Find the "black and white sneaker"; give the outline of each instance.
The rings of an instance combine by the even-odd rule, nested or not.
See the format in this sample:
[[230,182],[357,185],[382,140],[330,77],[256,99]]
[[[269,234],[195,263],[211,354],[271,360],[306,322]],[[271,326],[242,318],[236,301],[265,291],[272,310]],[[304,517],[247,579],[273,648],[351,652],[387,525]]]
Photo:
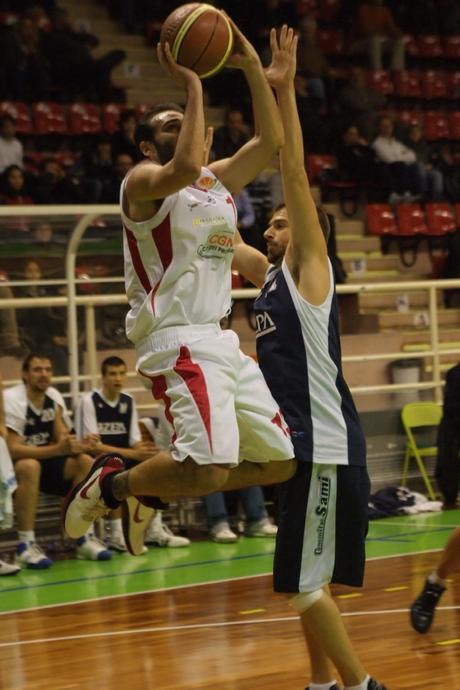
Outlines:
[[[335,684],[331,686],[329,690],[340,690],[339,686],[336,684]],[[306,686],[308,687],[304,690],[310,690],[310,686]]]
[[427,632],[430,628],[433,620],[436,607],[442,595],[446,588],[439,584],[429,582],[427,579],[421,592],[410,608],[410,619],[412,627],[418,632],[422,634]]
[[367,689],[368,690],[387,690],[385,686],[375,679],[374,678],[370,678],[368,682]]

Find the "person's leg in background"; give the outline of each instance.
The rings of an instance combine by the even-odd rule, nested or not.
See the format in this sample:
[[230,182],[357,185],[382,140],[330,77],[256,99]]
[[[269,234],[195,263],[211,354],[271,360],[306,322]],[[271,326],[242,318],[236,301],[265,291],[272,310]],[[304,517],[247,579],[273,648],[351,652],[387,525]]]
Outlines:
[[225,497],[223,492],[216,492],[205,496],[204,495],[203,500],[207,516],[210,535],[212,540],[219,543],[233,543],[238,539],[237,534],[232,531],[230,527],[228,514],[225,502]]
[[275,537],[277,532],[277,527],[271,523],[265,506],[264,495],[260,486],[255,486],[239,490],[239,496],[241,500],[243,508],[245,520],[245,535],[253,537]]

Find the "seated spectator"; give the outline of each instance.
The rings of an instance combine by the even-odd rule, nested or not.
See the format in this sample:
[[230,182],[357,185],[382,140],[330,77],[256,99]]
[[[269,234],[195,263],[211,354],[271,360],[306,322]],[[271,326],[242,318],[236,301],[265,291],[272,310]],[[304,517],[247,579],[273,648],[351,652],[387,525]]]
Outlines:
[[[27,186],[23,171],[18,165],[9,165],[4,171],[0,177],[0,204],[7,205],[32,205],[34,202]],[[20,229],[28,229],[27,223],[22,223]]]
[[460,448],[460,362],[447,371],[444,391],[443,414],[438,431],[437,445],[438,451],[435,474],[444,502],[444,508],[449,509],[456,508],[457,500],[460,487],[460,462],[459,458]]
[[368,55],[371,70],[383,70],[382,52],[391,51],[391,70],[405,70],[405,47],[401,29],[396,25],[389,9],[385,7],[382,0],[365,0],[358,9],[357,28],[359,39],[355,46],[357,48],[366,48]]
[[[0,354],[4,356],[24,357],[25,351],[19,337],[19,328],[17,320],[16,311],[14,308],[2,308],[0,311]],[[0,299],[10,299],[14,298],[14,294],[9,286],[3,285],[0,281]]]
[[[129,461],[140,462],[151,457],[158,449],[153,439],[143,440],[139,426],[137,412],[132,396],[123,391],[127,371],[125,361],[118,357],[110,356],[101,363],[102,387],[81,395],[76,411],[75,424],[78,439],[82,440],[90,435],[98,439],[94,446],[93,454],[98,455],[102,453],[119,453]],[[127,551],[121,524],[121,510],[117,509],[110,514],[108,544],[109,548],[120,552]],[[163,542],[157,545],[166,545],[168,534],[161,534],[161,519],[146,533],[146,541],[150,543]]]
[[119,153],[114,160],[114,164],[112,170],[111,177],[107,179],[101,193],[101,202],[106,203],[118,203],[120,196],[120,187],[121,183],[134,164],[133,158],[127,153]]
[[[230,494],[235,493],[241,502],[245,519],[245,536],[256,537],[275,537],[278,529],[270,520],[264,504],[264,496],[261,487],[255,486],[235,492],[227,492]],[[239,536],[231,529],[225,501],[225,495],[222,491],[203,496],[204,504],[207,516],[211,539],[219,543],[231,543],[236,541]]]
[[[67,326],[67,320],[65,308],[42,307],[38,309],[34,307],[26,307],[18,310],[18,322],[21,341],[29,351],[37,348],[48,356],[53,362],[54,373],[60,375],[66,375],[68,371]],[[24,265],[23,278],[28,281],[28,285],[15,288],[15,296],[33,298],[57,295],[57,292],[53,286],[38,285],[39,281],[43,280],[42,267],[36,259],[28,259]]]
[[379,120],[377,137],[371,145],[374,150],[385,174],[391,192],[389,202],[397,203],[403,200],[408,201],[413,201],[421,196],[421,183],[417,161],[415,153],[402,142],[394,137],[394,125],[390,117],[384,116]]
[[238,194],[234,194],[233,197],[237,211],[237,227],[244,238],[245,232],[250,230],[255,221],[255,214],[253,206],[249,196],[245,189],[243,187]]
[[33,240],[38,244],[46,244],[50,243],[53,239],[53,229],[51,223],[45,222],[38,222],[33,224],[31,228],[31,235]]
[[135,163],[139,162],[143,157],[138,148],[134,140],[134,134],[137,122],[134,109],[127,109],[121,112],[119,122],[119,129],[111,136],[111,149],[112,161],[120,154],[128,154]]
[[22,144],[16,137],[16,131],[14,119],[8,115],[3,115],[0,119],[0,173],[3,173],[8,166],[15,165],[22,169],[23,167],[23,148]]
[[42,44],[43,50],[49,61],[51,72],[54,82],[62,86],[64,90],[70,87],[70,92],[67,97],[78,95],[99,102],[119,101],[124,99],[124,94],[111,84],[111,70],[124,60],[126,54],[124,50],[112,50],[96,60],[90,51],[97,46],[99,42],[97,38],[91,34],[75,31],[72,26],[67,9],[57,7],[52,14],[52,30],[42,33]]
[[440,171],[434,168],[432,160],[432,152],[428,143],[423,137],[420,125],[415,124],[410,127],[406,143],[415,153],[418,166],[421,185],[421,192],[424,200],[438,201],[443,198],[443,176]]
[[50,157],[43,160],[40,164],[39,173],[35,181],[34,197],[37,204],[78,204],[84,201],[83,191],[78,182],[68,176],[62,165],[55,159]]
[[[51,387],[52,365],[50,358],[39,353],[31,353],[24,362],[22,372],[24,382],[4,391],[5,417],[8,434],[8,447],[14,463],[18,487],[14,499],[19,541],[16,552],[17,565],[35,569],[49,568],[53,563],[37,544],[34,530],[39,492],[60,496],[65,496],[73,485],[77,484],[88,472],[94,460],[85,452],[91,445],[91,439],[84,444],[78,441],[70,432],[70,425],[62,397],[57,390]],[[95,537],[92,528],[77,543],[77,558],[92,560],[108,560],[112,553]]]
[[371,181],[375,181],[378,172],[375,151],[361,135],[356,125],[349,125],[343,133],[337,149],[337,159],[340,173],[347,179],[359,182],[365,184]]
[[237,151],[248,141],[250,135],[249,131],[249,127],[244,121],[243,115],[241,111],[232,107],[226,113],[224,126],[217,128],[214,133],[214,137],[212,147],[212,158],[218,160],[232,156]]
[[0,43],[0,98],[31,102],[35,101],[46,100],[49,94],[50,80],[49,66],[40,41],[40,33],[38,27],[31,18],[24,13],[14,25],[3,28]]
[[[2,488],[0,506],[0,512],[2,528],[8,527],[4,524],[8,515],[7,508],[7,501],[11,501],[10,489],[12,491],[17,487],[12,470],[11,460],[6,442],[8,433],[5,423],[3,396],[3,388],[1,374],[0,375],[0,448],[1,468],[0,475],[2,482]],[[0,576],[4,576],[15,575],[20,571],[20,567],[0,559]],[[5,491],[6,485],[10,490]],[[12,525],[12,509],[11,512],[11,523]],[[5,468],[9,467],[9,471]]]
[[326,93],[326,83],[331,79],[332,75],[330,66],[317,40],[317,24],[315,19],[311,17],[304,17],[299,24],[300,35],[297,64],[297,71],[306,78],[309,97],[321,105],[325,105],[327,100]]
[[355,67],[351,69],[348,83],[341,90],[338,97],[338,107],[341,114],[358,127],[363,137],[369,141],[375,137],[379,112],[385,105],[386,100],[384,95],[367,86],[365,71],[361,68]]
[[441,147],[438,155],[437,166],[443,176],[444,190],[445,195],[449,201],[454,202],[460,201],[460,168],[454,158],[451,145],[445,142]]

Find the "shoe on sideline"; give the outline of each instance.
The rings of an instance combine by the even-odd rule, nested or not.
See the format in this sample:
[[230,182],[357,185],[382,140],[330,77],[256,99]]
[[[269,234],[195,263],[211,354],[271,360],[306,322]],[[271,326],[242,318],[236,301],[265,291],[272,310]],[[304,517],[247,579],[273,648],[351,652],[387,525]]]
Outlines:
[[52,566],[53,562],[45,553],[36,542],[32,542],[28,543],[24,542],[20,542],[17,547],[15,558],[16,565],[24,566],[30,569],[46,569]]

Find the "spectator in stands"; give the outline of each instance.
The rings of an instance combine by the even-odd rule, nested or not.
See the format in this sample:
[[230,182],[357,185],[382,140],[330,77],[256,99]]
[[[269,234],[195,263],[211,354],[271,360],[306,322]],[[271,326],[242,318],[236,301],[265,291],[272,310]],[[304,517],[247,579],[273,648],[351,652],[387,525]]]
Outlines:
[[31,235],[33,240],[38,244],[47,244],[53,240],[53,229],[51,223],[47,222],[38,222],[33,224],[31,228]]
[[367,86],[365,71],[359,67],[353,67],[350,72],[348,83],[341,89],[338,99],[338,106],[340,113],[344,115],[349,122],[353,122],[359,129],[364,139],[370,141],[375,137],[379,112],[385,105],[386,100],[384,95]]
[[[245,536],[256,537],[276,537],[277,527],[271,523],[264,502],[264,495],[261,487],[255,486],[233,492],[228,492],[229,495],[235,494],[241,502],[245,518]],[[211,539],[219,543],[231,543],[236,541],[239,536],[231,529],[226,504],[224,492],[216,492],[202,497],[206,511]]]
[[440,148],[438,156],[437,167],[443,175],[444,191],[445,195],[449,201],[454,202],[460,201],[460,167],[456,162],[453,155],[452,146],[447,143],[443,143]]
[[[8,447],[14,463],[18,486],[15,496],[15,510],[18,528],[19,542],[16,553],[16,563],[27,568],[41,569],[50,567],[52,562],[37,544],[34,530],[39,492],[60,496],[65,496],[72,486],[82,479],[89,470],[93,461],[86,451],[91,448],[92,438],[81,444],[70,432],[71,425],[67,415],[62,397],[57,390],[51,387],[52,365],[50,358],[40,353],[32,353],[24,360],[22,371],[23,383],[4,391],[5,417],[8,433]],[[92,560],[108,560],[112,553],[95,537],[92,528],[77,543],[77,558]]]
[[[32,205],[34,202],[27,186],[23,171],[20,167],[14,164],[7,167],[0,177],[0,204],[5,205]],[[28,229],[27,222],[21,229]]]
[[428,143],[423,137],[422,130],[419,124],[412,124],[409,130],[406,142],[409,148],[413,150],[416,156],[421,184],[421,192],[424,200],[438,201],[443,198],[443,176],[440,171],[434,168],[431,149]]
[[233,195],[233,197],[237,211],[237,227],[244,237],[246,231],[252,227],[255,221],[255,214],[253,206],[249,196],[245,189],[243,187],[238,194]]
[[248,194],[255,213],[255,222],[253,226],[253,230],[250,237],[246,236],[246,242],[261,251],[265,251],[265,242],[263,235],[267,226],[267,219],[273,208],[273,204],[270,191],[269,178],[266,174],[260,174],[245,188]]
[[139,150],[134,141],[134,134],[137,122],[134,109],[127,109],[121,112],[119,122],[119,129],[111,136],[111,149],[112,161],[120,154],[128,154],[136,164],[142,159],[142,155]]
[[64,91],[70,86],[71,93],[66,96],[79,95],[98,102],[119,101],[124,99],[124,93],[111,84],[111,71],[124,60],[126,53],[122,50],[112,50],[96,60],[90,51],[100,43],[96,37],[88,33],[75,31],[72,26],[67,9],[57,7],[52,15],[52,30],[42,34],[42,46],[51,67],[51,71],[54,82],[61,86]]
[[[0,476],[2,483],[2,488],[0,506],[0,520],[3,526],[4,517],[6,510],[6,498],[11,495],[7,488],[6,482],[9,482],[11,491],[15,487],[14,477],[14,473],[11,472],[12,467],[8,449],[6,444],[8,432],[5,424],[5,420],[3,396],[3,388],[2,379],[0,373]],[[20,571],[20,567],[0,559],[0,576],[4,576],[15,575]],[[13,485],[10,484],[13,479]]]
[[101,202],[108,203],[118,203],[120,196],[120,185],[126,175],[133,166],[134,162],[130,154],[126,153],[119,153],[115,158],[111,176],[107,181],[102,191]]
[[359,38],[356,48],[365,48],[368,54],[371,70],[383,70],[382,52],[391,51],[391,70],[405,70],[405,50],[403,37],[401,29],[396,25],[389,9],[385,7],[382,0],[365,0],[358,9],[357,26]]
[[226,113],[224,126],[217,128],[214,133],[214,137],[212,147],[212,159],[219,159],[230,157],[244,145],[248,140],[250,136],[250,128],[244,121],[243,113],[239,109],[231,108]]
[[352,180],[367,185],[370,181],[374,183],[380,177],[376,160],[376,155],[374,150],[365,138],[361,136],[359,129],[356,125],[350,124],[344,131],[337,149],[337,158],[340,174],[348,180]]
[[397,203],[404,200],[409,202],[419,198],[421,194],[421,183],[417,161],[415,153],[402,142],[394,137],[394,123],[388,116],[381,116],[378,125],[378,135],[372,144],[373,148],[389,182],[391,191],[389,203]]
[[460,363],[448,370],[446,376],[444,392],[443,414],[438,431],[437,447],[438,451],[435,474],[439,488],[443,497],[445,509],[452,509],[456,508],[460,482]]
[[[4,356],[24,357],[25,351],[19,337],[19,329],[17,321],[16,312],[15,308],[0,308],[0,354]],[[14,298],[14,294],[9,286],[0,284],[0,300],[5,299],[10,299]],[[7,279],[6,274],[1,273],[1,280]]]
[[322,106],[326,104],[327,98],[327,90],[326,86],[330,81],[332,77],[332,72],[329,64],[317,40],[317,24],[315,18],[306,16],[301,21],[299,25],[300,35],[298,52],[297,71],[306,78],[309,97]]
[[31,102],[35,101],[44,100],[48,97],[50,84],[50,76],[48,63],[42,49],[38,26],[24,13],[15,24],[3,30],[0,42],[0,98]]
[[3,173],[6,168],[12,165],[15,165],[22,169],[23,167],[23,148],[22,144],[16,137],[15,121],[11,116],[6,114],[0,117],[0,173]]
[[74,179],[69,177],[61,164],[54,158],[50,157],[42,160],[39,169],[39,174],[36,179],[35,184],[34,197],[37,203],[44,204],[75,204],[82,203],[84,200],[82,189],[78,182]]
[[111,187],[113,175],[113,162],[111,148],[111,136],[103,133],[85,150],[69,171],[70,175],[79,181],[80,185],[84,185],[85,181],[92,191],[92,197],[95,203],[100,203],[107,198],[107,188]]
[[[53,363],[54,373],[58,375],[66,375],[68,371],[68,358],[65,309],[48,307],[37,308],[31,307],[26,307],[18,311],[17,317],[20,330],[20,337],[29,351],[37,348],[48,356]],[[42,267],[36,259],[28,259],[24,267],[23,278],[28,281],[28,285],[15,288],[15,296],[33,298],[51,296],[56,296],[57,292],[54,286],[45,286],[37,284],[43,279]]]

